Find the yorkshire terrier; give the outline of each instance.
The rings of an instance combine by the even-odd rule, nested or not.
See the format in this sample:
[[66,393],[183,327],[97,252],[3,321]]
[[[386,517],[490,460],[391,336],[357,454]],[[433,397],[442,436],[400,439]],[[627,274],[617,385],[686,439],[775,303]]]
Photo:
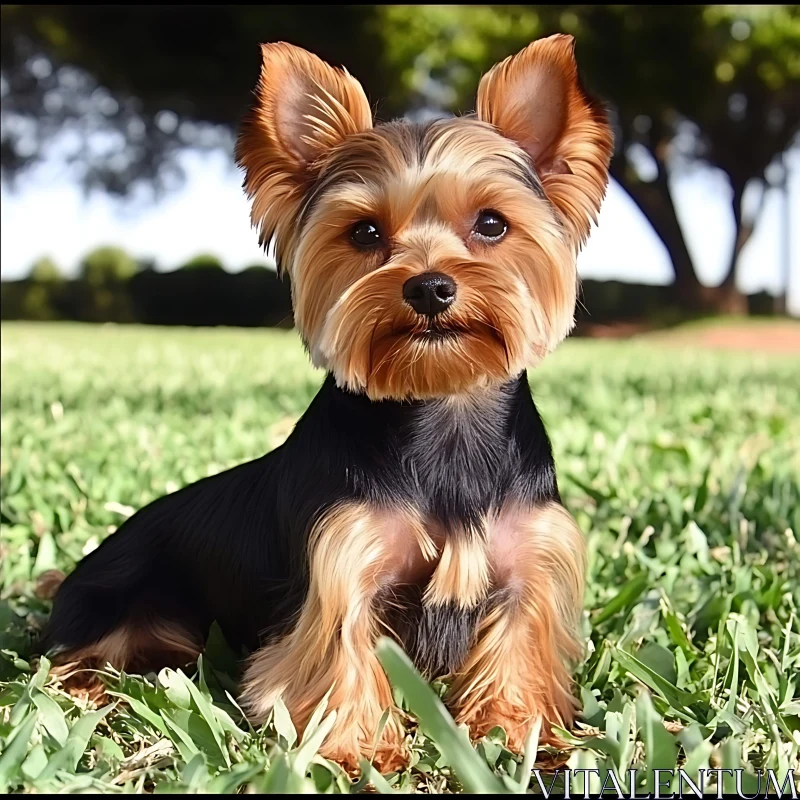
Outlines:
[[[284,445],[258,459],[194,483],[143,508],[83,561],[59,589],[42,643],[60,664],[144,671],[189,663],[200,651],[213,619],[231,644],[254,649],[243,676],[241,704],[254,723],[263,721],[280,695],[300,731],[327,691],[338,718],[321,754],[351,766],[370,754],[380,717],[393,703],[389,682],[373,650],[381,633],[396,637],[425,676],[451,678],[446,700],[456,719],[478,737],[500,724],[517,752],[537,719],[552,740],[552,725],[570,726],[576,712],[569,667],[582,651],[578,628],[584,583],[585,549],[581,531],[561,504],[549,439],[531,396],[526,370],[550,353],[573,327],[577,285],[576,260],[605,194],[613,140],[606,112],[581,88],[570,35],[541,39],[493,67],[479,82],[476,115],[423,123],[395,121],[373,127],[370,105],[358,81],[300,48],[284,43],[264,44],[261,76],[235,148],[262,245],[276,239],[279,268],[290,277],[295,321],[313,363],[327,372],[322,387]],[[395,708],[384,727],[375,761],[384,770],[400,767],[406,757],[403,728]]]

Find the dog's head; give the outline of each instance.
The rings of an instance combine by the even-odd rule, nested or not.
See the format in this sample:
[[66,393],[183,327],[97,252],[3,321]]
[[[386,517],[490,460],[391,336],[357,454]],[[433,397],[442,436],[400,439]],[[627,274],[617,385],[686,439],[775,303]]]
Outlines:
[[275,236],[279,266],[290,275],[296,323],[315,364],[332,372],[339,386],[376,398],[421,399],[455,394],[508,379],[537,363],[567,335],[573,324],[577,284],[576,257],[597,214],[607,185],[612,136],[604,111],[581,89],[570,36],[556,35],[535,42],[494,67],[479,83],[476,116],[416,124],[401,120],[373,127],[371,110],[359,81],[302,49],[283,43],[262,45],[263,63],[254,106],[243,123],[236,150],[262,245]]

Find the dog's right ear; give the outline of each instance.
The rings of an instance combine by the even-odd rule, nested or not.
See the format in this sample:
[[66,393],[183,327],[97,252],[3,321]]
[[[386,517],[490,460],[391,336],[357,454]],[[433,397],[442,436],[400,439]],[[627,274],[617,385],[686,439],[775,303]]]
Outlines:
[[259,229],[259,243],[265,246],[274,233],[282,250],[289,242],[292,219],[298,210],[305,190],[315,173],[319,158],[347,136],[372,127],[372,114],[362,87],[346,70],[333,68],[316,56],[299,47],[280,42],[261,45],[263,59],[254,105],[243,120],[235,150],[236,163],[245,171],[244,190],[252,201],[251,222]]

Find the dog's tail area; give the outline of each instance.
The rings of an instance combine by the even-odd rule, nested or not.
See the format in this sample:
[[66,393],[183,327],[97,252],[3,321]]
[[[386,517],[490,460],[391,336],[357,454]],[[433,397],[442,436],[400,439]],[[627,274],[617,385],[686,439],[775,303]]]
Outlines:
[[127,616],[147,582],[148,563],[136,520],[132,518],[93,552],[83,559],[71,575],[65,579],[54,571],[41,575],[36,589],[54,598],[53,611],[40,640],[40,652],[55,656],[64,651],[86,647],[96,642],[109,633]]
[[198,622],[198,610],[190,599],[192,595],[180,580],[163,551],[164,533],[162,514],[152,507],[130,518],[121,528],[84,559],[66,579],[54,572],[39,579],[42,593],[55,593],[53,612],[40,638],[37,651],[51,659],[58,674],[84,672],[80,683],[98,687],[99,681],[85,673],[103,669],[109,663],[117,669],[139,672],[186,664],[198,655],[202,645],[202,627]]

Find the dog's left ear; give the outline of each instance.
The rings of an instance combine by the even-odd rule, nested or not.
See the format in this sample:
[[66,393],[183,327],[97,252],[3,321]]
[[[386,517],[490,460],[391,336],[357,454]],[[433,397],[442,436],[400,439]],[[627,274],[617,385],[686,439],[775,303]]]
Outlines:
[[573,36],[557,34],[534,42],[518,53],[495,65],[482,79],[478,88],[477,111],[479,119],[492,124],[499,132],[519,145],[531,158],[549,199],[559,211],[570,233],[574,246],[578,249],[588,237],[591,221],[595,221],[608,183],[608,169],[613,147],[613,136],[604,108],[586,94],[581,85],[574,56]]
[[325,155],[348,136],[373,127],[371,109],[360,83],[345,70],[332,67],[308,51],[284,42],[262,44],[262,65],[253,106],[243,120],[235,148],[235,160],[245,171],[244,189],[252,201],[251,220],[259,229],[260,244],[265,244],[275,233],[280,253],[290,247],[295,220],[306,190],[318,172]]

